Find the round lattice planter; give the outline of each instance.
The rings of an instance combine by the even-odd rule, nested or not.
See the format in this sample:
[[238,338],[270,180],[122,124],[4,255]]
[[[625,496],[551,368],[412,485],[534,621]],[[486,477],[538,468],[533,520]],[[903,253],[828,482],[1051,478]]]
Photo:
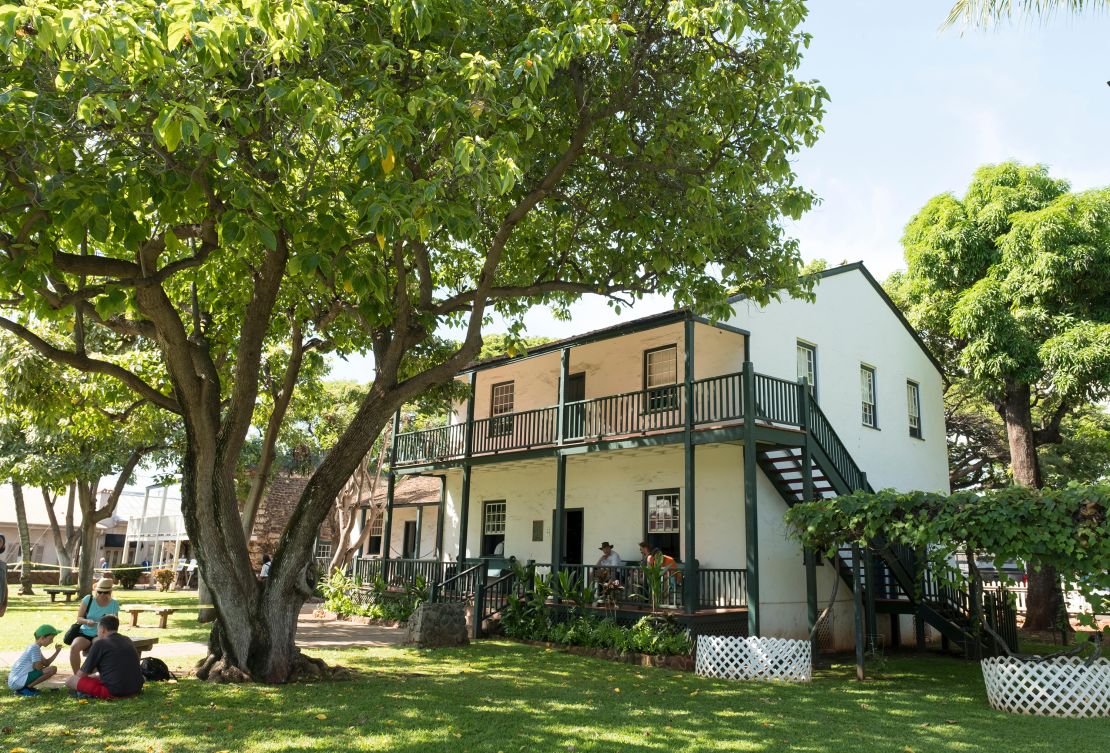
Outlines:
[[809,682],[812,677],[811,646],[810,641],[761,637],[703,636],[697,638],[695,670],[699,675],[729,679],[796,682]]
[[1084,659],[1077,657],[1059,657],[1039,662],[1032,662],[1010,657],[995,657],[982,660],[982,669],[989,702],[997,710],[1020,714],[1069,717],[1110,717],[1110,660],[1102,658],[1087,667]]

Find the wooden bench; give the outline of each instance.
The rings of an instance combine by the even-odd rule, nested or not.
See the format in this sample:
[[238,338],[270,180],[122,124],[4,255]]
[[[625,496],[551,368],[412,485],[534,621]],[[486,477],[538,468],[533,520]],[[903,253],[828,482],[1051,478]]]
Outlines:
[[[131,639],[140,660],[144,651],[149,651],[159,642],[159,638],[155,637],[151,637],[141,638],[137,637]],[[82,651],[82,656],[87,656],[88,652],[88,648]]]
[[77,588],[61,587],[49,587],[44,589],[50,596],[51,603],[53,603],[58,595],[65,595],[65,600],[68,604],[77,593]]
[[159,616],[159,628],[163,629],[167,628],[167,618],[177,610],[171,607],[143,605],[124,605],[119,609],[123,612],[129,612],[131,615],[131,627],[138,627],[138,618],[141,613],[153,613]]

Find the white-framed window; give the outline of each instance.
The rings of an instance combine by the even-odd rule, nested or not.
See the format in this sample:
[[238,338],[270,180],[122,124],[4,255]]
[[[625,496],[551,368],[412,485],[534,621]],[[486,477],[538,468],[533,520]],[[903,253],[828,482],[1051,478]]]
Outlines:
[[378,512],[371,520],[370,527],[370,531],[367,542],[367,555],[381,555],[384,530],[384,522],[385,516],[383,512]]
[[483,506],[483,530],[481,552],[481,556],[503,556],[504,548],[506,521],[506,502],[502,500],[486,501]]
[[665,489],[645,492],[645,541],[653,548],[657,547],[667,554],[678,559],[681,529],[680,504],[680,493],[678,489]]
[[515,384],[512,380],[492,385],[491,392],[491,419],[489,432],[491,436],[503,436],[513,434],[513,415],[515,396]]
[[912,381],[907,381],[907,404],[909,431],[909,436],[917,438],[922,438],[922,433],[920,409],[920,394],[919,385]]
[[861,364],[860,369],[861,402],[862,424],[877,429],[877,413],[875,383],[875,368]]
[[815,397],[817,393],[817,368],[816,364],[817,358],[816,353],[817,347],[813,344],[799,340],[796,342],[797,356],[797,379],[806,378],[811,392]]
[[315,556],[317,558],[330,558],[332,555],[332,543],[329,541],[318,541],[316,545]]
[[644,373],[645,407],[647,411],[669,410],[677,407],[677,345],[670,345],[644,351]]

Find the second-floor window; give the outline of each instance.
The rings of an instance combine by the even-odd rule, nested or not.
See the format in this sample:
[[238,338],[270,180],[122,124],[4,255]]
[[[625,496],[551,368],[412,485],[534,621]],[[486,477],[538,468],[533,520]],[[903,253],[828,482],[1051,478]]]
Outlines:
[[644,351],[644,372],[645,410],[650,412],[674,409],[677,405],[677,346],[672,345]]
[[515,383],[510,381],[492,385],[491,397],[491,419],[489,431],[490,436],[500,436],[511,435],[513,431],[513,418],[515,387]]
[[481,547],[481,556],[495,556],[499,557],[504,555],[504,549],[506,514],[506,501],[490,501],[484,503],[483,520],[483,533]]
[[911,381],[907,381],[907,403],[909,430],[909,436],[917,438],[922,438],[922,434],[920,410],[920,398],[919,385]]
[[796,342],[797,354],[797,379],[806,378],[808,382],[811,393],[816,397],[817,391],[816,346],[800,340]]
[[861,364],[860,373],[862,424],[877,429],[877,418],[875,384],[875,368]]

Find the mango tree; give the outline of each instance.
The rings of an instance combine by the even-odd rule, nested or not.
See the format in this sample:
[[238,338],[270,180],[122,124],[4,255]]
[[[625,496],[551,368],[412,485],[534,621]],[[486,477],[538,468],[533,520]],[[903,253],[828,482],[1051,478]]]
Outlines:
[[[892,295],[948,367],[948,377],[974,402],[976,397],[992,407],[1004,425],[1012,482],[1033,487],[1043,485],[1037,447],[1063,443],[1065,421],[1110,395],[1110,206],[1110,189],[1071,193],[1066,182],[1051,177],[1045,167],[1006,163],[978,169],[963,198],[944,193],[930,200],[907,226],[903,240],[908,269],[887,282]],[[1059,608],[1059,589],[1050,566],[1030,575],[1028,626],[1039,629],[1051,628]]]
[[[173,0],[167,3],[30,0],[0,9],[0,325],[59,364],[117,380],[146,404],[180,417],[185,429],[182,512],[219,619],[201,677],[285,682],[300,665],[293,639],[314,537],[338,494],[395,411],[469,362],[479,351],[483,321],[496,310],[517,324],[530,305],[549,304],[559,313],[582,294],[606,295],[617,306],[656,290],[708,314],[723,315],[730,289],[763,303],[782,290],[799,293],[797,244],[784,236],[781,219],[803,214],[815,199],[795,182],[789,158],[817,139],[826,95],[820,86],[794,78],[808,37],[797,29],[806,12],[802,0],[688,0],[429,3],[422,0],[348,4],[329,0]],[[234,476],[255,410],[266,353],[293,333],[337,354],[368,350],[374,357],[373,384],[335,445],[316,467],[279,543],[268,580],[259,586],[250,567]],[[158,349],[157,372],[145,376],[113,356],[43,337],[39,325],[47,319],[143,340]],[[462,328],[462,343],[445,349],[433,334],[445,324]]]

